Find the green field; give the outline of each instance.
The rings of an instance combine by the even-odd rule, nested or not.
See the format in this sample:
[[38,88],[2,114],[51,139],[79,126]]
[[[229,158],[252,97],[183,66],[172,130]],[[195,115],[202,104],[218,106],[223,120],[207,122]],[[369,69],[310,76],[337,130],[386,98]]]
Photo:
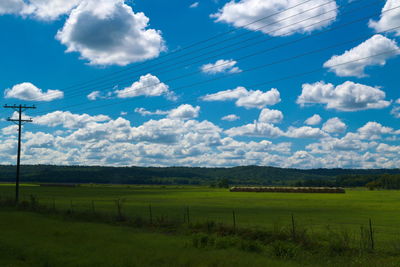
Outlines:
[[[172,221],[183,221],[188,207],[191,223],[210,221],[219,222],[229,225],[233,224],[232,211],[235,211],[237,228],[257,229],[290,228],[292,213],[297,227],[314,234],[325,234],[330,231],[347,232],[356,239],[360,234],[360,226],[367,227],[371,218],[374,232],[375,250],[370,256],[374,259],[368,261],[373,267],[375,263],[384,266],[400,266],[400,232],[399,228],[400,220],[399,206],[400,202],[400,191],[372,191],[348,189],[346,194],[266,193],[256,193],[230,192],[226,189],[216,189],[204,187],[117,186],[84,185],[77,188],[25,186],[21,188],[22,199],[29,199],[30,195],[36,195],[40,203],[61,210],[71,210],[75,212],[90,212],[94,209],[96,213],[109,214],[116,214],[115,200],[122,199],[122,213],[128,217],[140,217],[149,220],[149,205],[151,205],[153,218],[162,217]],[[80,229],[86,229],[93,246],[107,247],[106,243],[112,243],[118,240],[115,250],[110,251],[118,258],[126,259],[125,254],[134,253],[136,261],[144,263],[135,266],[158,265],[156,261],[174,266],[174,260],[178,261],[175,266],[201,266],[202,260],[196,258],[209,255],[203,265],[208,266],[224,261],[224,257],[245,257],[241,261],[237,261],[237,266],[250,265],[266,265],[268,260],[282,266],[290,266],[294,264],[291,260],[269,259],[262,254],[239,251],[204,249],[199,249],[186,245],[191,243],[191,236],[180,234],[168,236],[162,233],[147,232],[124,227],[120,227],[94,223],[70,223],[57,218],[23,212],[0,211],[2,229],[14,229],[13,235],[11,231],[6,231],[8,238],[2,237],[1,249],[8,246],[18,248],[18,242],[13,243],[13,236],[17,235],[16,240],[23,239],[32,244],[26,253],[37,253],[31,250],[52,244],[54,236],[50,233],[60,231],[71,231],[71,236],[79,235]],[[59,253],[74,254],[74,248],[57,245],[48,252],[38,253],[37,258],[50,257],[61,261]],[[52,224],[43,235],[47,239],[44,245],[36,240],[36,235],[41,235],[34,226]],[[156,259],[147,259],[147,254],[139,252],[146,246],[137,245],[143,242],[152,250],[165,252],[153,254]],[[2,185],[0,189],[0,197],[13,196],[14,188],[10,185]],[[318,257],[310,256],[301,259],[304,265],[315,263],[318,267]],[[339,266],[340,259],[333,257],[331,266]],[[349,265],[362,267],[365,263],[357,265],[357,261],[348,261]],[[100,239],[101,232],[105,232],[109,241]],[[84,250],[77,248],[80,252],[74,259],[78,261]],[[97,262],[95,254],[85,260]],[[182,248],[187,256],[179,258],[172,255],[181,255]],[[11,256],[8,261],[15,264],[15,257]],[[62,240],[66,235],[62,234],[55,239]],[[69,238],[64,242],[73,242],[73,237]],[[389,252],[383,257],[379,257],[382,252]],[[228,263],[222,266],[235,266]]]

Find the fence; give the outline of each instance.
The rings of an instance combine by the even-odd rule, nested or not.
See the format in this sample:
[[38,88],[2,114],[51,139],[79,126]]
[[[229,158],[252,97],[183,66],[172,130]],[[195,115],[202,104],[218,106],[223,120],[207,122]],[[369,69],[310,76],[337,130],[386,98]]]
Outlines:
[[[210,225],[220,224],[228,227],[234,233],[239,229],[279,229],[287,232],[290,237],[294,240],[298,239],[307,230],[309,234],[332,233],[339,233],[353,236],[363,247],[373,250],[379,247],[385,247],[389,243],[393,241],[400,243],[400,233],[394,225],[388,225],[376,224],[372,218],[363,219],[362,223],[337,222],[317,223],[306,219],[299,216],[294,213],[288,214],[285,217],[273,218],[268,222],[254,221],[250,223],[246,220],[241,220],[241,209],[219,209],[217,214],[206,214],[203,212],[197,212],[196,207],[191,207],[183,205],[178,209],[166,208],[161,205],[137,203],[130,203],[129,201],[119,198],[112,201],[103,199],[79,200],[51,197],[38,198],[32,195],[22,195],[21,204],[44,207],[46,211],[55,212],[66,212],[69,214],[75,214],[96,215],[92,218],[114,218],[119,221],[130,220],[138,220],[147,225],[165,224],[169,224],[177,226],[187,225],[204,224],[209,229]],[[12,202],[12,195],[0,195],[0,201],[4,202],[9,199],[8,203]]]

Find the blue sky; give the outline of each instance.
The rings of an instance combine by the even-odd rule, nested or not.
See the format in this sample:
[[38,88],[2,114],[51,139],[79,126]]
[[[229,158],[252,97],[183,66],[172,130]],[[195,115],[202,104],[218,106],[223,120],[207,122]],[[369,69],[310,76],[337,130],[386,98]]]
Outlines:
[[[0,3],[0,29],[3,34],[0,44],[0,84],[2,104],[35,104],[37,109],[28,111],[25,115],[33,118],[33,123],[24,126],[23,143],[23,163],[36,164],[138,166],[214,166],[261,165],[302,168],[398,168],[400,161],[400,128],[399,71],[400,1],[342,0],[245,0],[237,1],[207,0],[199,1],[173,0],[169,1],[77,0],[5,0]],[[16,127],[3,119],[0,123],[0,161],[4,164],[14,164],[16,151]],[[0,117],[15,116],[10,109],[1,109]]]

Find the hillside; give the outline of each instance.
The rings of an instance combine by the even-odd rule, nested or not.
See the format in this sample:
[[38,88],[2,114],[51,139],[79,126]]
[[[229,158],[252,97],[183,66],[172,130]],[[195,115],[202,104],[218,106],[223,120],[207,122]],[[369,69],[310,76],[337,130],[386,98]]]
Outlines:
[[[257,166],[243,166],[228,168],[173,167],[126,167],[70,166],[34,165],[21,166],[21,180],[27,182],[49,182],[72,183],[103,183],[126,184],[208,184],[224,178],[228,179],[233,184],[262,184],[267,185],[292,183],[297,181],[318,180],[322,181],[335,179],[337,177],[343,175],[368,175],[391,174],[400,174],[400,169],[313,169],[307,170]],[[5,165],[0,166],[0,182],[14,181],[15,177],[15,166]]]

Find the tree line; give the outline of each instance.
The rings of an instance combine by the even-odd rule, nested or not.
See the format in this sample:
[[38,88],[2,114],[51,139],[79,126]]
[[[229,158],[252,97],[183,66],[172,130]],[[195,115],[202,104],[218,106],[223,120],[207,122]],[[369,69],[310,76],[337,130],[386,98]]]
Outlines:
[[[338,186],[345,187],[364,186],[369,182],[377,181],[373,187],[392,188],[398,185],[397,180],[400,173],[400,169],[311,169],[307,170],[299,169],[262,166],[243,166],[224,168],[182,167],[114,167],[92,166],[66,166],[44,165],[23,165],[21,169],[21,181],[26,182],[53,183],[93,183],[116,184],[150,184],[170,185],[174,184],[185,185],[209,185],[213,186],[240,185],[291,186]],[[0,165],[0,182],[12,182],[15,178],[15,166],[9,165]]]

